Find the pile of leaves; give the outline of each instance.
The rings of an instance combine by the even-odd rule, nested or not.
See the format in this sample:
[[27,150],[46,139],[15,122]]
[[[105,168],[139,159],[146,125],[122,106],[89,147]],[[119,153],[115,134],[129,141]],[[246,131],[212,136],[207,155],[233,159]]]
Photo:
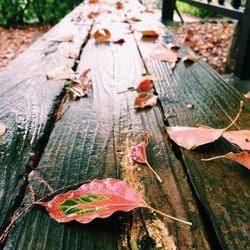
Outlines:
[[9,62],[14,59],[28,47],[37,37],[46,32],[50,29],[51,26],[47,25],[43,26],[39,26],[29,27],[10,29],[0,28],[1,37],[0,44],[0,69],[6,67]]
[[228,55],[229,50],[235,27],[235,24],[231,23],[193,23],[191,24],[186,24],[177,28],[171,28],[171,31],[176,35],[179,42],[184,42],[191,48],[218,72],[220,73],[224,73]]

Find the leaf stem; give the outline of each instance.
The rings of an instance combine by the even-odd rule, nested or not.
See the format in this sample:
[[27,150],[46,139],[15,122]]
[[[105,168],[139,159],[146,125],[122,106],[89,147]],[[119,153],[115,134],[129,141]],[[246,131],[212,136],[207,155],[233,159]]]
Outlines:
[[161,178],[160,177],[150,165],[148,162],[148,161],[145,162],[146,164],[155,175],[159,182],[162,183],[163,182]]
[[128,93],[126,92],[135,91],[137,90],[133,87],[129,87],[128,89],[123,91],[117,92],[117,94]]
[[145,207],[163,216],[164,217],[166,217],[176,221],[178,221],[184,224],[192,226],[192,223],[181,219],[175,217],[164,213],[152,207],[149,206]]
[[230,122],[232,123],[228,125],[224,130],[225,132],[227,130],[235,124],[239,117],[242,112],[244,103],[241,99],[240,104],[240,108],[236,116],[232,122]]
[[217,156],[209,158],[204,159],[204,158],[200,160],[203,161],[210,161],[218,159],[225,158],[225,155],[221,155]]

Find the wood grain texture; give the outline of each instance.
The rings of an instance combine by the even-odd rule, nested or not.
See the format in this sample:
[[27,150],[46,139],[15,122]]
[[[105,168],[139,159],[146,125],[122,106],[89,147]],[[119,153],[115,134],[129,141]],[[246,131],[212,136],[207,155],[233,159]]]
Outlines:
[[[31,169],[26,168],[32,152],[37,151],[41,145],[41,142],[48,132],[54,115],[54,111],[60,99],[65,81],[48,81],[45,76],[48,71],[67,62],[66,56],[68,52],[73,52],[79,54],[80,48],[88,34],[91,23],[82,26],[84,20],[72,21],[76,16],[83,15],[86,11],[82,4],[67,16],[57,25],[36,42],[32,46],[9,65],[5,70],[1,71],[0,76],[1,81],[0,96],[1,100],[0,105],[0,121],[7,125],[7,132],[0,139],[0,160],[1,164],[0,173],[1,178],[0,185],[0,233],[9,222],[10,217],[16,208],[16,204],[18,204],[22,198],[23,192],[25,189],[25,180],[23,175]],[[49,40],[54,37],[65,34],[65,30],[75,35],[81,33],[82,36],[77,36],[73,43],[58,43]],[[75,60],[70,60],[69,65],[73,66]]]
[[[240,150],[222,139],[220,139],[214,143],[198,148],[194,151],[190,151],[182,149],[182,159],[186,166],[189,177],[200,200],[209,216],[217,235],[219,241],[223,249],[246,249],[249,245],[249,201],[249,171],[240,165],[229,161],[214,161],[207,163],[201,161],[201,159],[226,153],[230,151],[238,152]],[[153,45],[143,42],[138,38],[138,46],[145,60],[145,63],[150,73],[162,80],[154,82],[166,115],[170,111],[174,110],[174,115],[166,119],[171,126],[178,125],[196,126],[196,124],[203,124],[217,128],[224,128],[229,125],[236,115],[239,109],[239,102],[245,98],[229,85],[215,72],[205,63],[201,61],[195,63],[189,68],[185,68],[183,62],[178,63],[176,68],[173,72],[167,63],[157,61],[152,59],[147,59]],[[250,123],[250,108],[249,103],[245,101],[245,106],[244,111],[234,127],[230,129],[249,129]],[[173,37],[167,32],[165,35],[165,42],[173,42]],[[192,104],[193,108],[189,109],[187,104]],[[179,53],[187,53],[187,49]]]
[[[129,214],[117,213],[107,220],[97,220],[87,225],[76,223],[59,224],[52,220],[43,208],[36,206],[27,214],[21,218],[13,228],[5,245],[5,249],[10,249],[14,246],[18,249],[138,249],[210,249],[207,237],[194,200],[181,165],[174,155],[167,139],[160,112],[157,108],[142,111],[138,111],[133,108],[133,103],[137,94],[134,92],[118,95],[117,92],[125,90],[130,86],[136,84],[145,70],[143,66],[133,37],[126,35],[126,42],[122,46],[110,43],[104,44],[95,44],[91,38],[83,51],[79,68],[79,72],[90,67],[93,84],[93,90],[90,95],[75,102],[67,101],[64,106],[65,110],[70,107],[59,122],[55,125],[41,160],[38,166],[49,165],[52,169],[44,169],[36,172],[31,179],[38,198],[49,192],[45,186],[40,183],[36,175],[43,178],[54,189],[88,179],[112,177],[123,179],[142,193],[147,201],[154,207],[165,212],[193,222],[195,226],[190,228],[158,216],[149,211],[136,210]],[[130,147],[142,141],[145,129],[151,133],[150,144],[148,149],[149,161],[165,182],[160,186],[153,174],[143,165],[135,163],[130,159]],[[29,200],[28,192],[25,199]]]

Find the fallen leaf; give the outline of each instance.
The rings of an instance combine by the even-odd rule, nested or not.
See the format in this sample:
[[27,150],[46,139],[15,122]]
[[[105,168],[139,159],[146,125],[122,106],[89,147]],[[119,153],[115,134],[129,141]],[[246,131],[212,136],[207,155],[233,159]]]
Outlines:
[[152,77],[148,75],[147,75],[143,77],[135,89],[138,91],[148,91],[153,89],[153,84],[151,79]]
[[154,14],[155,13],[154,10],[146,9],[143,11],[141,12],[144,13],[150,13]]
[[50,41],[61,42],[73,42],[74,40],[74,36],[73,34],[70,34],[66,35],[61,35],[54,38],[51,38]]
[[78,189],[69,191],[64,194],[60,194],[56,196],[50,201],[46,202],[38,201],[34,203],[45,207],[51,217],[58,222],[63,223],[74,220],[84,224],[88,223],[97,218],[107,218],[117,211],[122,211],[127,212],[139,207],[149,209],[163,216],[183,223],[189,225],[193,225],[190,222],[171,216],[151,207],[145,202],[140,193],[123,181],[111,178],[99,180],[94,180],[89,183],[83,185]]
[[248,154],[248,153],[244,151],[240,153],[235,154],[237,153],[230,152],[224,155],[222,155],[206,159],[202,159],[202,161],[209,161],[213,160],[226,158],[234,161],[239,163],[249,169],[250,169],[250,154]]
[[7,126],[5,124],[1,123],[0,124],[0,136],[4,135],[7,129]]
[[250,150],[250,130],[241,130],[237,131],[226,131],[223,133],[223,137],[231,143],[235,144],[241,148],[243,150]]
[[115,44],[117,44],[122,45],[125,41],[125,39],[124,38],[120,38],[116,40],[111,41]]
[[200,58],[197,56],[193,54],[190,54],[182,58],[182,60],[186,68],[190,67],[193,63],[197,62]]
[[46,78],[49,80],[55,80],[70,79],[75,77],[75,73],[70,66],[69,67],[68,63],[67,63],[63,65],[53,69],[48,72],[47,71]]
[[79,77],[79,79],[77,79],[73,82],[66,88],[67,90],[67,92],[72,100],[76,100],[78,98],[86,96],[90,91],[92,88],[92,82],[87,76],[87,75],[90,70],[91,69],[86,69]]
[[123,9],[124,8],[124,4],[120,1],[117,1],[116,4],[116,9]]
[[156,105],[157,104],[158,96],[159,95],[155,95],[147,93],[141,93],[143,94],[139,94],[135,100],[134,104],[134,108],[144,108],[149,106],[152,107]]
[[124,22],[127,23],[131,23],[143,21],[139,18],[135,17],[131,17],[129,18],[124,19],[123,23]]
[[138,31],[142,33],[142,37],[154,37],[155,38],[159,36],[159,33],[154,30],[139,30],[141,31]]
[[194,127],[176,126],[174,127],[168,127],[166,128],[167,132],[172,140],[178,145],[186,149],[190,150],[202,145],[213,142],[223,135],[224,129],[217,129],[201,127],[196,128]]
[[149,133],[147,132],[145,132],[144,135],[144,142],[140,143],[137,145],[132,147],[131,150],[131,158],[135,161],[137,162],[146,164],[150,169],[156,176],[156,177],[160,183],[162,183],[162,179],[159,176],[150,165],[148,162],[147,157],[147,153],[146,151],[148,144]]
[[245,94],[244,93],[244,97],[247,99],[250,99],[250,91]]
[[100,14],[99,13],[98,11],[96,12],[90,12],[87,17],[90,19],[93,19]]
[[166,61],[167,62],[175,65],[175,64],[178,59],[178,54],[170,49],[164,46],[160,43],[158,43],[153,49],[151,53],[151,57],[154,59],[162,61]]
[[91,4],[95,4],[99,3],[99,0],[88,0],[88,3]]
[[109,42],[111,37],[111,34],[109,30],[104,28],[103,29],[99,29],[96,31],[95,32],[93,36],[96,42],[98,43],[101,42],[99,43],[104,42]]
[[181,48],[176,44],[172,43],[168,43],[167,46],[167,48],[171,49],[172,51],[176,52]]

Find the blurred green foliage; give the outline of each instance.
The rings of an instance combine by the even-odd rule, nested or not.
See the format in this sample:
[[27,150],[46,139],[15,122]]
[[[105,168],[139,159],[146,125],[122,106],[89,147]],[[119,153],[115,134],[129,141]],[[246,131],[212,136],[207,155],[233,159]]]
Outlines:
[[53,24],[58,22],[62,18],[76,6],[82,2],[82,0],[0,0],[0,26],[9,27],[14,27],[23,25],[29,23],[41,23],[39,24],[49,23]]
[[186,13],[192,16],[196,16],[202,18],[216,17],[219,15],[214,13],[213,13],[205,8],[196,7],[183,2],[177,1],[176,0],[176,4],[178,9],[181,13]]

